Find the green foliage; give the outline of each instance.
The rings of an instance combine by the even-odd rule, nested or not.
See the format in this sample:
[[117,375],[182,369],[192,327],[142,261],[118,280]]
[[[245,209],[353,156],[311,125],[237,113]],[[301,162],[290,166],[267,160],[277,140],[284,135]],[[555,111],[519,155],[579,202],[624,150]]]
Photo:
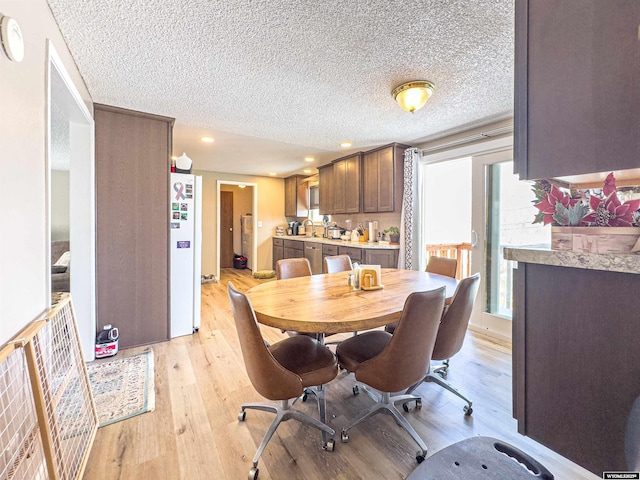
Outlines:
[[585,216],[588,212],[588,206],[580,202],[579,202],[572,206],[566,207],[558,202],[555,206],[555,212],[552,219],[560,226],[579,226]]
[[382,233],[385,233],[395,235],[399,235],[399,231],[398,227],[393,226],[383,231],[385,232]]

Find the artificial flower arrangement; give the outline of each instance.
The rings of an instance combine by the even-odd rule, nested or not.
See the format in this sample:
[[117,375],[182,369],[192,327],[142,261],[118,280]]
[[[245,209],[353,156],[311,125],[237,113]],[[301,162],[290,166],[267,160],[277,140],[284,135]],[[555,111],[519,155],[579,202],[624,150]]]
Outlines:
[[587,190],[573,190],[569,193],[563,191],[557,186],[546,180],[536,181],[533,186],[533,191],[535,195],[534,205],[539,211],[536,215],[533,223],[539,223],[563,226],[623,227],[640,226],[640,199],[628,200],[623,203],[619,198],[614,176],[611,172],[606,178],[600,193]]

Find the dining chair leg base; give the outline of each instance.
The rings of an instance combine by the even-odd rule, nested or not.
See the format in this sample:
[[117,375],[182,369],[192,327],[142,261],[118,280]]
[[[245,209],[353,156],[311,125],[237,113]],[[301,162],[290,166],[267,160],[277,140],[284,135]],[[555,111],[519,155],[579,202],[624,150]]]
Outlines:
[[438,374],[433,372],[429,372],[422,380],[411,387],[404,393],[411,394],[420,384],[424,382],[426,383],[431,382],[435,383],[449,391],[457,396],[466,402],[467,404],[464,409],[465,415],[469,416],[473,412],[472,405],[472,401],[465,396],[457,389]]
[[[241,412],[239,419],[244,422],[244,413],[246,409],[251,409],[273,413],[277,414],[276,415],[261,442],[253,459],[253,468],[257,470],[258,462],[266,446],[272,437],[280,423],[293,419],[299,421],[300,423],[307,424],[322,431],[323,435],[323,443],[322,448],[333,452],[334,446],[333,438],[336,431],[324,423],[298,410],[290,408],[289,400],[282,400],[280,406],[263,403],[246,403],[241,406]],[[325,440],[326,433],[332,438]]]
[[[364,420],[381,412],[391,414],[398,425],[405,429],[421,449],[416,458],[420,457],[425,458],[427,453],[427,446],[415,430],[396,407],[395,404],[399,402],[406,402],[414,400],[422,400],[419,396],[405,394],[401,395],[393,396],[388,392],[382,392],[380,396],[376,398],[376,403],[367,411],[363,412],[342,428],[341,438],[343,442],[348,442],[348,431],[360,423]],[[364,389],[369,393],[372,394],[368,389]]]

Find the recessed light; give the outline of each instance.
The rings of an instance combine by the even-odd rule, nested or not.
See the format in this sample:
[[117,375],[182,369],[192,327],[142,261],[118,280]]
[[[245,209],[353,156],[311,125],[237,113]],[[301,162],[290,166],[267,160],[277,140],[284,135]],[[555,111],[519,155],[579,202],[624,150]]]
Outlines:
[[342,142],[340,145],[341,147],[346,148],[353,146],[351,142]]
[[246,188],[246,185],[242,184],[237,186],[240,186],[238,187],[242,189]]
[[170,159],[172,160],[176,160],[178,157],[174,155],[175,156],[171,156]]
[[275,172],[269,172],[269,175],[271,176],[275,176],[278,174]]
[[214,138],[204,136],[206,137],[201,137],[201,141],[207,143],[212,143],[214,142]]
[[305,157],[305,161],[308,162],[313,162],[314,160],[314,158],[312,157]]
[[312,172],[312,170],[310,169],[304,169],[303,172],[307,174],[313,173]]

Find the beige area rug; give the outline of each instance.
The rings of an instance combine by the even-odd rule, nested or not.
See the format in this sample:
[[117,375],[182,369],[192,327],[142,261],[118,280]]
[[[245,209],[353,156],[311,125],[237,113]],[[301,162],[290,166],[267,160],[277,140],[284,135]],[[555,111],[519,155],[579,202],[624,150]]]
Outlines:
[[147,412],[153,411],[155,407],[154,374],[154,359],[153,350],[149,350],[140,354],[127,357],[114,358],[110,360],[95,361],[87,364],[90,383],[97,409],[99,420],[99,426],[102,427]]

